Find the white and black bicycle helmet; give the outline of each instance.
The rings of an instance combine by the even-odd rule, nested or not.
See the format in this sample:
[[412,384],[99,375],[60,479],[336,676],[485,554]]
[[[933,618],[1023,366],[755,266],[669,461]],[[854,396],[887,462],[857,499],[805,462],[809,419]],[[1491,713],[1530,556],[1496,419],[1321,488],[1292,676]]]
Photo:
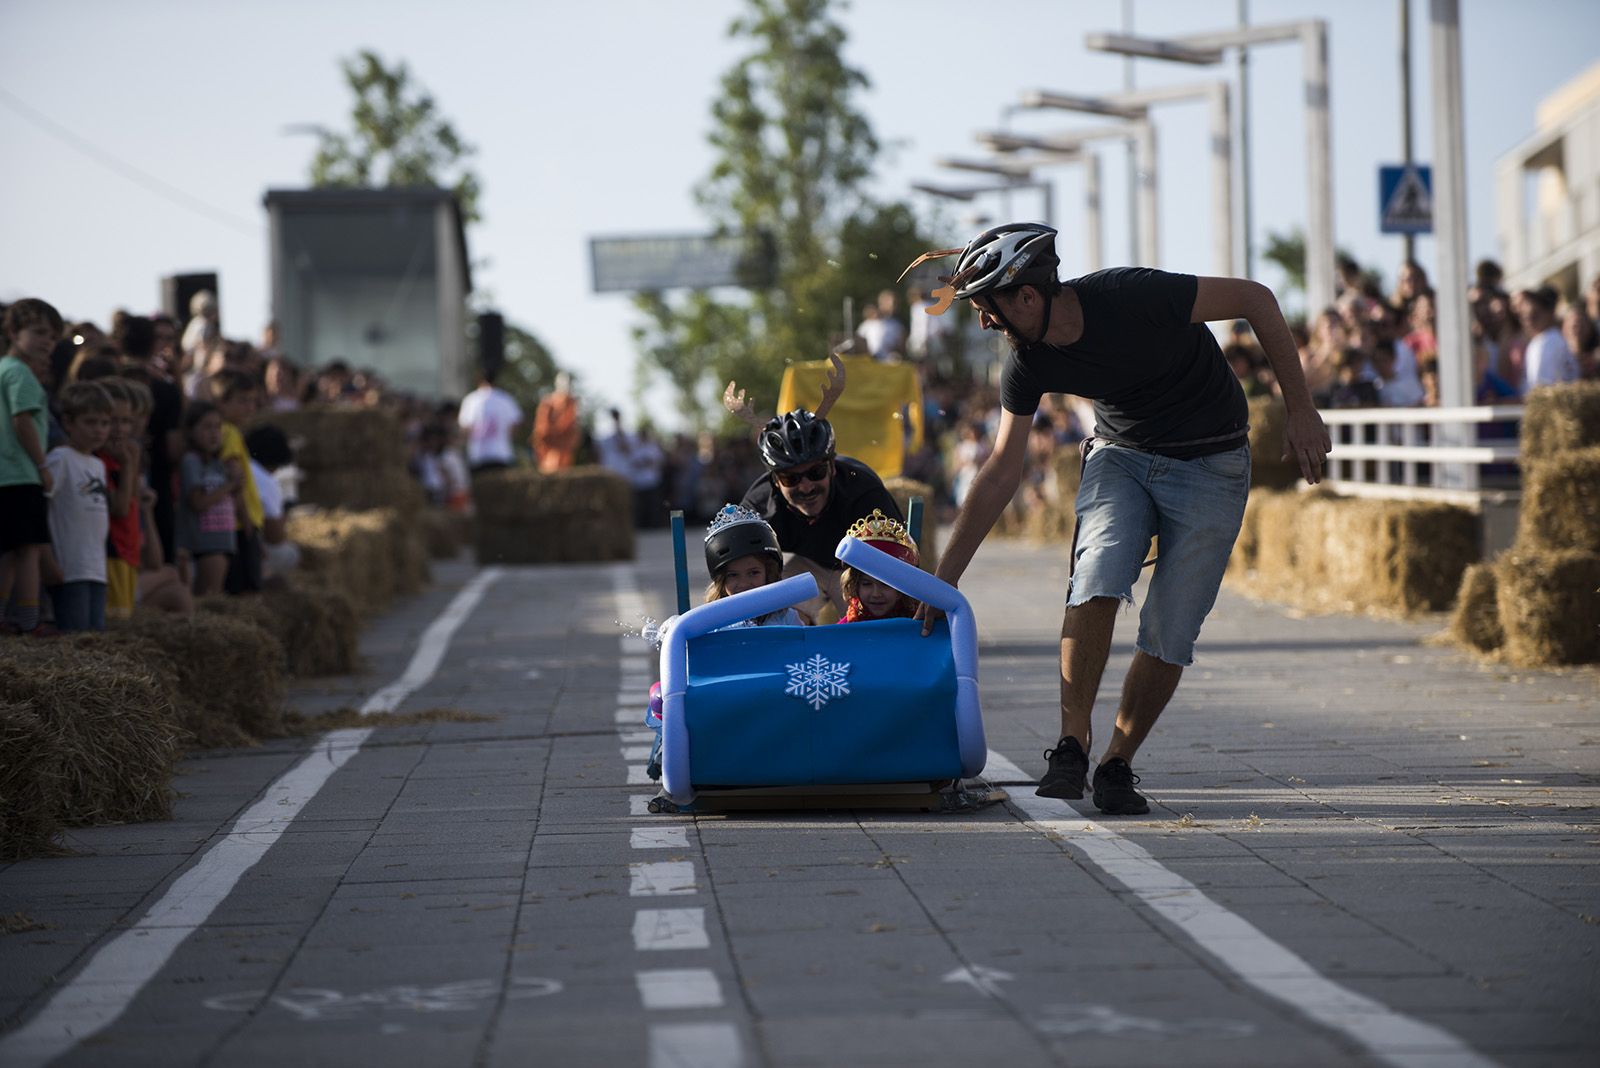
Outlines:
[[782,551],[772,527],[754,511],[739,505],[727,504],[716,515],[708,527],[704,542],[707,571],[715,578],[728,563],[749,555],[764,555],[782,564]]
[[[1055,251],[1056,229],[1037,223],[1008,223],[988,230],[973,238],[961,252],[956,271],[948,280],[956,299],[969,299],[1025,285],[1037,286],[1043,296],[1044,305],[1038,336],[1021,344],[1036,344],[1042,341],[1050,326],[1050,311],[1058,280],[1059,258]],[[998,321],[1008,334],[1020,339],[1022,335],[996,305],[982,309],[993,319]]]
[[769,470],[779,470],[833,458],[835,454],[835,437],[830,422],[805,409],[797,409],[769,420],[760,433],[757,445],[762,459]]
[[1059,258],[1055,251],[1056,229],[1037,223],[1009,223],[989,229],[973,238],[961,252],[951,283],[955,288],[955,299],[966,299],[993,291],[1028,284],[1054,283],[1058,280]]

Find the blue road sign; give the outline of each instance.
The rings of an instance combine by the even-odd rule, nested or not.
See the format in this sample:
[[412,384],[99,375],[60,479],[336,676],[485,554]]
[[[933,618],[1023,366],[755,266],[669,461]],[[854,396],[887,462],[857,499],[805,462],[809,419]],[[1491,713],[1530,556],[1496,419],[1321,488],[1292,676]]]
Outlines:
[[1431,166],[1423,164],[1379,166],[1379,202],[1380,232],[1406,234],[1431,233],[1433,212],[1431,188]]

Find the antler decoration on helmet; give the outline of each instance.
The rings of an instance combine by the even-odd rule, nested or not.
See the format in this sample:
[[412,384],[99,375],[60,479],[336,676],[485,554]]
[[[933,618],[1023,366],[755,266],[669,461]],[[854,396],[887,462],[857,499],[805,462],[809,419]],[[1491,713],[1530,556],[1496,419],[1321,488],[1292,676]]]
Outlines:
[[964,246],[927,252],[921,255],[903,270],[901,274],[897,279],[897,283],[904,280],[907,274],[925,262],[931,260],[959,254],[964,251]]
[[740,389],[736,391],[736,383],[730,379],[723,396],[723,405],[726,410],[758,431],[764,428],[768,421],[755,412],[751,401],[747,399],[745,390]]
[[838,354],[830,354],[829,359],[832,365],[822,391],[822,397],[814,413],[817,419],[826,419],[829,412],[845,389],[846,373],[844,365]]
[[[925,309],[926,315],[935,316],[944,314],[953,303],[957,287],[960,283],[951,275],[940,275],[938,279],[945,284],[933,290],[931,294],[936,299],[936,303]],[[914,269],[927,261],[959,254],[965,250],[964,247],[932,251],[922,254],[903,271],[897,280],[901,281]]]

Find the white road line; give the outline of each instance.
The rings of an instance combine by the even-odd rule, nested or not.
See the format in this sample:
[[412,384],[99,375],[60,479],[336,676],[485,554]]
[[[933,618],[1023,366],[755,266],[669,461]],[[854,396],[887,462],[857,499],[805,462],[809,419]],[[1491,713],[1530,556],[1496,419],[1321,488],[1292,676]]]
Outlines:
[[651,826],[631,829],[630,846],[635,849],[652,849],[687,848],[687,827]]
[[675,909],[641,909],[636,912],[632,932],[636,950],[643,951],[709,949],[709,941],[705,928],[703,907]]
[[621,724],[643,724],[645,705],[641,701],[638,705],[628,705],[617,709],[614,715],[614,722]]
[[647,766],[642,764],[628,765],[626,785],[631,786],[653,786],[658,784],[648,775]]
[[649,1028],[650,1043],[649,1068],[741,1068],[745,1063],[738,1032],[734,1025],[726,1023],[654,1025]]
[[649,794],[635,794],[630,796],[630,816],[647,816],[652,815],[648,809],[649,803],[655,795]]
[[621,757],[626,761],[649,761],[652,745],[640,745],[638,746],[620,746]]
[[[1493,1068],[1496,1064],[1444,1030],[1398,1012],[1320,975],[1303,959],[1237,915],[1214,902],[1190,882],[1162,866],[1149,852],[1099,823],[1083,819],[1063,801],[1039,797],[1025,787],[1010,791],[1011,801],[1045,829],[1059,833],[1064,840],[1253,987],[1370,1050],[1383,1063],[1400,1068]],[[990,749],[985,775],[999,780],[1026,781],[1032,778],[1007,759]]]
[[477,606],[488,586],[499,579],[503,572],[501,568],[491,567],[481,572],[459,592],[442,614],[425,630],[410,663],[400,678],[370,697],[361,710],[362,715],[393,711],[405,698],[432,678],[442,660],[454,633]]
[[655,732],[648,729],[618,731],[619,742],[626,744],[653,743],[655,736]]
[[[331,731],[320,739],[309,754],[267,787],[263,797],[247,809],[226,835],[203,854],[134,925],[100,948],[88,964],[25,1025],[0,1039],[0,1062],[14,1068],[45,1065],[116,1021],[146,984],[163,968],[185,939],[200,927],[339,768],[358,752],[373,727]],[[491,567],[477,574],[422,635],[417,649],[400,679],[372,695],[361,709],[362,714],[394,710],[409,694],[431,680],[452,637],[502,571]]]
[[698,890],[693,863],[688,861],[671,861],[667,862],[630,863],[630,896],[675,896],[695,894]]
[[635,975],[643,1008],[649,1010],[722,1008],[724,1001],[719,980],[710,969],[683,969],[642,970]]

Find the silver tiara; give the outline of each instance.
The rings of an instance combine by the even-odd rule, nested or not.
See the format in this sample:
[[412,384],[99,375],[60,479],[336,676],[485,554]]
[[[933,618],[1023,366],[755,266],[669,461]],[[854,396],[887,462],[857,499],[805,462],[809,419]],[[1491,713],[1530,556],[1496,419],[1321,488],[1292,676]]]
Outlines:
[[726,528],[735,525],[753,522],[765,523],[763,517],[755,511],[745,506],[730,503],[725,505],[713,518],[706,530],[705,540],[709,541],[715,535]]

